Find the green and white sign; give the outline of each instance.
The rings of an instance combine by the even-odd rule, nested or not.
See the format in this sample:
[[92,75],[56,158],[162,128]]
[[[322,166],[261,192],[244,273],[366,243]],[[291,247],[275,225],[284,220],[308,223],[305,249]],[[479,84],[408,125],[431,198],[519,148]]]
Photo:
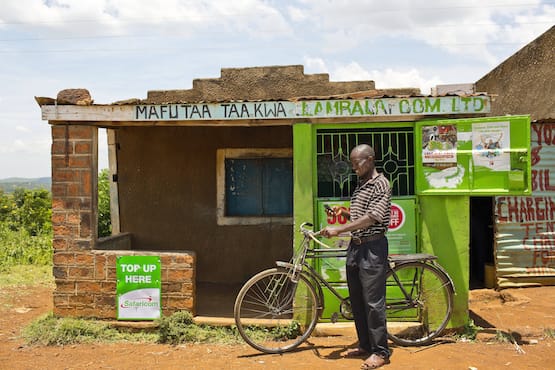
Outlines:
[[119,256],[116,263],[117,273],[117,318],[120,320],[153,320],[161,317],[161,264],[159,256]]

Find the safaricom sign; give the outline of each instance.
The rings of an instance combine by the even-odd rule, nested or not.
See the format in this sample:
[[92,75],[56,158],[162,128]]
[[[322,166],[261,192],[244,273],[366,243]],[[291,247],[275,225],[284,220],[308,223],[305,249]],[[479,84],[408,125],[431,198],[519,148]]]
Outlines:
[[395,98],[322,100],[253,102],[229,103],[170,104],[156,105],[135,105],[133,120],[142,121],[202,120],[275,119],[324,118],[353,117],[369,117],[392,116],[464,114],[481,114],[490,112],[490,98],[486,96],[474,96],[470,97],[456,96],[444,97],[417,97]]

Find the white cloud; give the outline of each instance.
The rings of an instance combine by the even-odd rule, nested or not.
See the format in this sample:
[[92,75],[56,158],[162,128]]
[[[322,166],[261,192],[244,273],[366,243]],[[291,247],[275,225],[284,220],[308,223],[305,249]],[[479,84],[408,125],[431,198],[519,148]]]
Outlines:
[[374,81],[377,89],[398,88],[419,88],[423,94],[431,94],[431,88],[444,83],[437,75],[425,76],[424,73],[416,68],[398,69],[387,68],[382,70],[368,70],[356,62],[351,62],[347,64],[335,64],[330,68],[322,58],[310,58],[306,57],[305,62],[307,72],[312,73],[324,72],[329,73],[331,81],[355,81],[370,80]]
[[36,138],[26,138],[22,139],[20,138],[13,140],[9,142],[4,142],[2,146],[0,146],[0,153],[5,154],[41,154],[48,153],[51,145],[50,137],[38,137]]
[[3,2],[0,17],[0,28],[4,24],[16,25],[20,24],[28,29],[40,30],[58,35],[74,36],[90,36],[112,34],[139,34],[192,35],[196,32],[205,32],[222,35],[231,32],[245,32],[254,37],[289,34],[291,29],[280,12],[262,0],[242,0],[238,1],[218,0],[205,1],[187,0],[90,0],[86,1],[78,0],[49,1],[33,0]]
[[28,127],[20,125],[17,125],[15,128],[15,130],[26,133],[32,132],[31,131]]
[[311,14],[305,20],[323,36],[326,50],[340,52],[357,47],[371,45],[381,38],[385,42],[402,38],[424,43],[456,55],[462,55],[484,60],[490,65],[499,62],[490,48],[510,42],[525,43],[530,41],[531,35],[536,35],[552,25],[554,19],[553,6],[542,4],[540,0],[531,0],[524,3],[520,0],[511,0],[493,4],[486,4],[481,0],[462,0],[455,2],[451,0],[438,0],[431,3],[425,0],[399,0],[379,1],[357,0],[350,1],[338,0],[301,0],[302,6],[295,12]]
[[308,18],[308,14],[306,14],[306,12],[299,8],[294,6],[288,6],[287,9],[289,16],[292,20],[296,22],[300,22],[305,20]]
[[308,73],[329,73],[328,69],[324,60],[320,58],[316,58],[306,57],[304,59],[305,72]]

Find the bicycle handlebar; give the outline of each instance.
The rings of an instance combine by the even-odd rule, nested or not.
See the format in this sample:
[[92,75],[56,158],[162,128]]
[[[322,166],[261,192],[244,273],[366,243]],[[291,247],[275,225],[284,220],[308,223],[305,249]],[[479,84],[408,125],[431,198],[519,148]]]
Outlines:
[[302,233],[311,237],[319,236],[321,231],[314,231],[307,228],[308,227],[312,228],[314,225],[311,223],[307,222],[303,222],[300,226],[300,229]]

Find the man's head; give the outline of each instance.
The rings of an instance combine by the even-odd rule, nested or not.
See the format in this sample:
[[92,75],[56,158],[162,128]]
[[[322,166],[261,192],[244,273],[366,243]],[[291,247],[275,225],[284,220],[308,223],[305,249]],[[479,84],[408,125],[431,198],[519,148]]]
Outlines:
[[359,178],[364,179],[368,179],[372,177],[375,167],[374,161],[375,153],[372,147],[366,144],[362,144],[355,147],[351,152],[350,159],[353,169]]

